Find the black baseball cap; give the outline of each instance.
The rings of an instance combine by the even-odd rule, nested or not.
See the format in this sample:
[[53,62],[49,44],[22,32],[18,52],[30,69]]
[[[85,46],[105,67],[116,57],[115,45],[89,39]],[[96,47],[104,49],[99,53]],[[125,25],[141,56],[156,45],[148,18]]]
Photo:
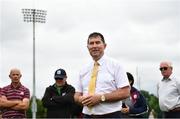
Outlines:
[[132,74],[128,72],[126,72],[127,76],[129,81],[132,81],[131,86],[134,84],[134,78]]
[[66,73],[64,69],[58,69],[55,71],[54,78],[55,79],[62,79],[63,81],[63,78],[67,78],[67,77]]

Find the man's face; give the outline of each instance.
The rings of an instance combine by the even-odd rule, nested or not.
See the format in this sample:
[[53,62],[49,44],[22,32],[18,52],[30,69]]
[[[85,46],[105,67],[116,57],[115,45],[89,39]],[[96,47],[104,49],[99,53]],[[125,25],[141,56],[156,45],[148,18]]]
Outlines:
[[56,83],[57,86],[61,86],[65,85],[66,79],[67,78],[62,78],[64,79],[61,78],[59,79],[55,79]]
[[90,55],[91,55],[93,59],[97,61],[98,60],[102,57],[104,53],[104,49],[106,48],[106,44],[105,44],[102,42],[101,37],[97,36],[97,37],[90,38],[88,43],[88,47],[87,45]]
[[172,73],[172,67],[169,67],[167,63],[161,63],[160,66],[160,70],[163,77],[168,78],[169,78],[169,77]]
[[12,69],[9,76],[13,84],[14,83],[19,83],[20,82],[21,74],[19,70],[15,69],[13,71]]

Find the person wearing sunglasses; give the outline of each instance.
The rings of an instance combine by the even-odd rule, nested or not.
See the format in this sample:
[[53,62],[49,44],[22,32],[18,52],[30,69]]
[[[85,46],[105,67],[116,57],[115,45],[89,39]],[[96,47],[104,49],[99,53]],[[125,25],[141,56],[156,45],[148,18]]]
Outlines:
[[171,62],[167,61],[164,61],[160,63],[160,67],[159,69],[163,77],[158,84],[158,92],[159,104],[160,108],[164,113],[164,118],[180,118],[180,78],[176,78],[173,74],[173,67]]
[[79,118],[77,117],[81,114],[82,108],[81,106],[75,103],[74,98],[75,88],[67,83],[66,78],[67,80],[67,76],[65,70],[60,68],[56,70],[54,75],[55,83],[46,88],[44,95],[42,99],[43,106],[46,108],[47,108],[47,118]]

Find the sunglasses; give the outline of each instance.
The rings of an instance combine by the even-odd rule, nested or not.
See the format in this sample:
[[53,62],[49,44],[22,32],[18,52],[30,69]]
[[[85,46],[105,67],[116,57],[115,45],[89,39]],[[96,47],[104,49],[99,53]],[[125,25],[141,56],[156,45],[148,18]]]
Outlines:
[[55,80],[63,80],[65,78],[55,78]]
[[168,67],[163,67],[159,68],[160,71],[164,71],[168,69]]

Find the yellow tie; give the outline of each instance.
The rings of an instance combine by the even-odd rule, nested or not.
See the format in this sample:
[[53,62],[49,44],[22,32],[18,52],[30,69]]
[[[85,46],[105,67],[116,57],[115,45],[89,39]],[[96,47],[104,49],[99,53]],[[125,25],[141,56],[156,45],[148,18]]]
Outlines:
[[95,62],[94,65],[91,76],[90,83],[89,81],[88,93],[91,95],[95,93],[96,83],[97,76],[98,72],[98,64],[99,66],[98,62]]

